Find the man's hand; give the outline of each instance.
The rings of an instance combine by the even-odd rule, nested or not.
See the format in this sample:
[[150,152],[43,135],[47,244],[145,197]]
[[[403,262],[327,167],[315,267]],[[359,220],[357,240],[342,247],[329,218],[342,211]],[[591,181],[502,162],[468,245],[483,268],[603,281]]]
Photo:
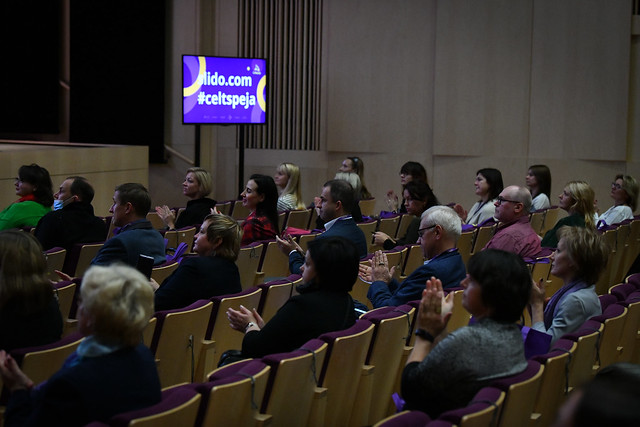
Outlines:
[[395,271],[395,266],[389,269],[387,255],[379,250],[374,253],[374,257],[370,260],[371,266],[371,281],[382,281],[389,284]]
[[300,246],[295,242],[291,236],[287,234],[288,235],[283,235],[283,239],[276,235],[276,241],[280,249],[284,254],[288,256],[291,251],[295,250],[299,252],[300,254],[304,254],[304,252]]

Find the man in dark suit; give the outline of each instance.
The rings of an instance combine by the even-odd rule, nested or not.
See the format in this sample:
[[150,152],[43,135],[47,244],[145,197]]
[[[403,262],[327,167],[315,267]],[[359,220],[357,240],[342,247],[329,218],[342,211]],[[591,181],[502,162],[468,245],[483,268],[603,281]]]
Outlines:
[[112,220],[114,225],[121,228],[118,234],[105,242],[103,246],[92,261],[92,265],[108,265],[118,261],[136,267],[139,255],[143,254],[154,258],[154,266],[165,261],[165,246],[163,237],[146,218],[151,206],[151,199],[147,190],[143,185],[136,183],[125,183],[116,187],[110,212],[114,215]]
[[[358,249],[358,253],[361,258],[367,255],[367,242],[363,232],[351,217],[351,213],[356,201],[354,189],[346,180],[330,180],[324,184],[321,195],[318,199],[317,207],[319,216],[325,223],[325,231],[316,238],[317,239],[335,236],[340,236],[346,238],[354,243]],[[289,255],[289,265],[291,273],[300,274],[300,267],[304,262],[304,254],[298,245],[290,237],[286,240],[276,237],[279,247],[284,253]]]
[[374,308],[386,306],[398,306],[413,300],[419,300],[425,287],[425,282],[433,276],[441,280],[444,289],[460,286],[460,282],[466,277],[466,270],[462,259],[456,247],[457,240],[461,232],[461,220],[454,210],[445,206],[433,206],[423,213],[419,231],[419,240],[424,257],[428,260],[425,264],[414,271],[401,283],[392,278],[394,267],[389,271],[386,255],[381,251],[377,251],[371,261],[371,267],[360,265],[360,275],[367,281],[372,282],[367,295]]
[[91,203],[94,197],[94,189],[85,178],[78,176],[73,176],[65,179],[54,196],[54,211],[48,213],[41,218],[35,230],[35,237],[40,241],[45,251],[54,247],[63,247],[68,251],[77,243],[84,243],[101,242],[105,240],[107,235],[107,228],[105,223],[102,219],[95,216],[93,207]]

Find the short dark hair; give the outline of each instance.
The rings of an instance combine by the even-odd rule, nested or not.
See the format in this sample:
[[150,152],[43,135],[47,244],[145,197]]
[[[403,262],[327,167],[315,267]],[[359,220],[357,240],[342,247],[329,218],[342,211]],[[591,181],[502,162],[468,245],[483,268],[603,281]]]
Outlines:
[[94,189],[89,183],[86,178],[79,176],[72,176],[67,178],[73,180],[70,187],[70,193],[73,195],[78,195],[82,202],[91,203],[94,197],[95,193]]
[[504,189],[502,176],[500,171],[498,169],[490,168],[484,168],[477,171],[476,175],[480,174],[485,178],[489,186],[489,200],[496,199],[503,190]]
[[147,189],[142,184],[136,183],[125,183],[120,185],[116,186],[115,191],[119,192],[119,198],[118,202],[122,204],[127,203],[131,203],[137,216],[145,218],[151,207],[151,198]]
[[413,180],[423,181],[428,184],[428,180],[426,170],[419,162],[409,161],[404,164],[401,168],[400,173],[403,174],[411,175]]
[[574,426],[600,426],[604,425],[627,426],[637,425],[640,418],[640,395],[638,391],[640,387],[640,366],[632,363],[616,363],[601,369],[595,376],[592,381],[584,387],[583,394],[576,407],[574,422]]
[[256,190],[258,194],[264,196],[264,200],[256,205],[256,214],[262,216],[266,216],[272,224],[276,234],[279,234],[279,222],[277,209],[278,191],[276,184],[272,177],[270,176],[259,174],[252,174],[249,179],[254,181],[256,184]]
[[53,203],[54,198],[53,195],[53,185],[48,170],[36,164],[32,164],[30,165],[24,165],[19,168],[18,175],[18,179],[36,187],[33,194],[37,202],[49,208]]
[[421,201],[425,202],[425,211],[429,208],[434,206],[439,205],[438,199],[434,194],[430,186],[426,182],[422,181],[409,181],[405,186],[404,190],[408,192],[412,199]]
[[337,180],[333,179],[326,182],[322,187],[329,187],[332,202],[340,201],[343,207],[343,211],[348,214],[352,212],[354,207],[356,198],[355,191],[349,182],[342,180]]
[[316,273],[316,283],[319,288],[332,291],[339,291],[350,292],[358,276],[359,264],[359,255],[355,244],[344,237],[336,236],[335,237],[319,238],[310,241],[308,245],[308,249],[311,260],[313,261]]
[[524,309],[529,301],[532,284],[530,271],[520,256],[514,253],[495,249],[486,249],[472,256],[468,263],[468,274],[480,285],[483,304],[491,309],[490,317],[496,321],[507,322],[514,322],[521,318]]

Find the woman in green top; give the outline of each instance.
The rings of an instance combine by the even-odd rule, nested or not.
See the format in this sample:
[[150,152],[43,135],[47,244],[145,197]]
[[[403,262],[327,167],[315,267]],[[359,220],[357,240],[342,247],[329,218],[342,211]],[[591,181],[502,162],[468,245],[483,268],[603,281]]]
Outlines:
[[25,227],[35,227],[42,216],[51,211],[53,200],[52,182],[49,174],[46,169],[35,164],[21,166],[18,172],[18,176],[15,180],[16,195],[18,195],[19,199],[0,212],[0,230]]
[[541,247],[549,247],[556,248],[558,244],[557,230],[563,226],[570,226],[587,227],[591,229],[595,229],[594,215],[595,211],[594,203],[595,199],[595,193],[588,183],[581,181],[569,181],[559,196],[559,207],[568,212],[569,216],[560,219],[553,228],[546,233],[541,242]]

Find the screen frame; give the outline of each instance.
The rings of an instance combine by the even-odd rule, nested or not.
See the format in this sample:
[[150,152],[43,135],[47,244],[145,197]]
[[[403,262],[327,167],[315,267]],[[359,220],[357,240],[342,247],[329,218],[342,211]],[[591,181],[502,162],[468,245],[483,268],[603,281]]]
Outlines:
[[269,117],[268,115],[270,108],[268,108],[268,97],[265,93],[265,103],[264,122],[249,122],[227,121],[191,121],[187,122],[185,121],[184,100],[185,98],[183,93],[184,87],[184,57],[203,57],[206,59],[222,59],[257,60],[264,61],[264,75],[267,79],[265,85],[265,92],[267,91],[269,86],[268,79],[268,61],[266,58],[258,57],[249,57],[227,56],[211,55],[181,54],[182,62],[180,91],[181,109],[181,119],[183,125],[250,125],[248,126],[265,125],[267,122]]

